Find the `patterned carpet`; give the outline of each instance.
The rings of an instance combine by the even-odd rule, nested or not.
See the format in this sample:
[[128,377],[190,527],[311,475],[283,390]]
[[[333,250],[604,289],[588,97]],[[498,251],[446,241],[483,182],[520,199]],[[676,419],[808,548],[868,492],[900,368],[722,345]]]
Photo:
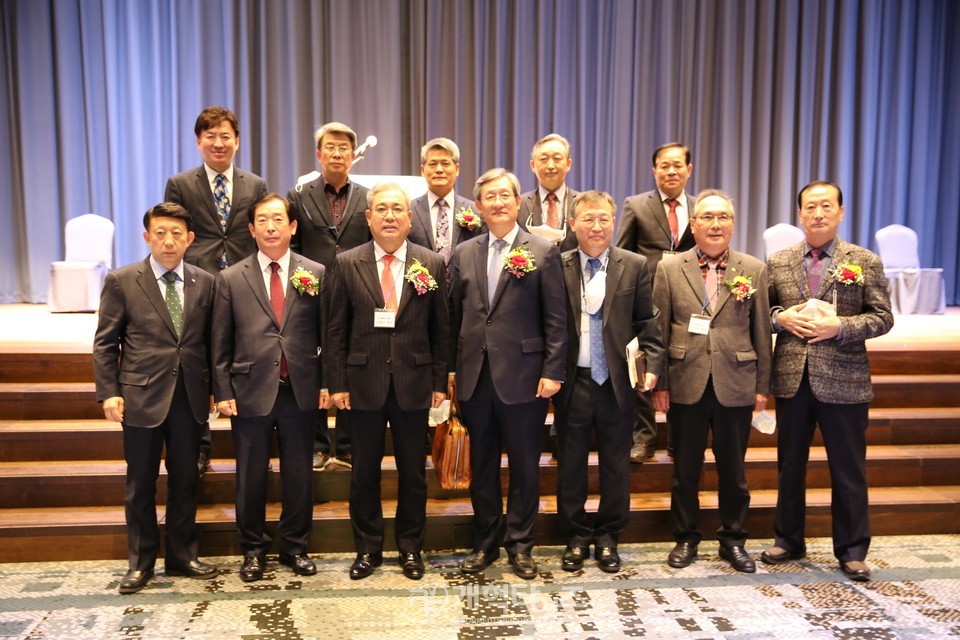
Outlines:
[[[428,553],[429,571],[419,583],[404,579],[393,556],[367,580],[352,582],[346,573],[353,554],[317,555],[319,574],[304,579],[295,576],[272,556],[266,580],[244,585],[237,576],[239,557],[217,558],[225,572],[210,582],[160,575],[141,593],[122,597],[115,591],[126,565],[117,561],[0,565],[0,638],[24,640],[190,639],[286,640],[344,638],[422,639],[553,638],[682,638],[690,640],[820,639],[941,639],[960,636],[960,535],[875,538],[869,559],[875,581],[853,584],[838,572],[828,539],[811,539],[805,560],[776,567],[759,564],[756,575],[737,574],[717,556],[715,543],[704,541],[699,559],[686,569],[673,570],[664,563],[670,543],[621,545],[625,569],[618,574],[604,574],[591,561],[580,573],[564,573],[559,566],[560,547],[536,548],[541,577],[527,582],[515,577],[503,558],[480,576],[465,577],[455,568],[462,553]],[[768,541],[752,541],[748,550],[756,557]]]

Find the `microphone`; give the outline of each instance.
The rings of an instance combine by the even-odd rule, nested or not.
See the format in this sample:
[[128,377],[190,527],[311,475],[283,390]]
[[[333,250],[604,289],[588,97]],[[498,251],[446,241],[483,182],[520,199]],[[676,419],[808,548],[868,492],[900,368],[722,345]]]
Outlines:
[[354,151],[354,164],[360,161],[364,156],[364,154],[367,150],[376,146],[378,142],[377,137],[373,135],[369,135],[361,145]]

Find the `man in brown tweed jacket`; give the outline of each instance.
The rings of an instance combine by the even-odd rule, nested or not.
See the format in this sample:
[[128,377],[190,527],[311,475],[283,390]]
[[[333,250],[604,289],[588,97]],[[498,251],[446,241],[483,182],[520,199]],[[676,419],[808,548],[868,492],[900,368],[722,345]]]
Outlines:
[[887,333],[894,324],[882,264],[877,254],[837,238],[837,229],[843,218],[842,193],[837,185],[817,180],[802,188],[798,197],[800,223],[806,233],[805,241],[769,257],[768,266],[772,323],[777,336],[773,365],[772,392],[775,397],[778,428],[778,499],[775,523],[775,545],[760,556],[768,565],[788,562],[804,556],[805,484],[806,464],[815,427],[819,424],[828,457],[832,486],[833,551],[845,576],[855,581],[869,581],[871,572],[864,561],[870,542],[865,454],[869,404],[873,397],[865,340]]

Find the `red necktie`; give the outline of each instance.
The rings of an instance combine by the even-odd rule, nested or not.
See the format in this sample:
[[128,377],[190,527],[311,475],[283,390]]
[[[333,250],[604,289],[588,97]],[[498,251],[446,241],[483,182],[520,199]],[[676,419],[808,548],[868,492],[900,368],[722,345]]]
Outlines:
[[383,270],[381,276],[381,284],[383,296],[385,304],[385,308],[396,311],[398,308],[394,277],[390,267],[396,256],[390,255],[384,255],[382,259],[383,261]]
[[677,207],[679,203],[676,199],[669,198],[664,201],[669,205],[668,221],[671,232],[672,245],[676,245],[678,239],[679,227],[678,218],[676,212]]
[[[284,287],[279,275],[280,265],[276,262],[271,262],[270,265],[272,271],[270,283],[270,292],[271,304],[277,320],[278,324],[282,324],[285,297],[284,292]],[[288,377],[288,372],[285,357],[282,353],[280,365],[280,376],[285,378]]]
[[549,192],[546,197],[548,203],[547,216],[547,225],[552,228],[556,229],[560,229],[560,221],[559,217],[557,197],[554,192]]

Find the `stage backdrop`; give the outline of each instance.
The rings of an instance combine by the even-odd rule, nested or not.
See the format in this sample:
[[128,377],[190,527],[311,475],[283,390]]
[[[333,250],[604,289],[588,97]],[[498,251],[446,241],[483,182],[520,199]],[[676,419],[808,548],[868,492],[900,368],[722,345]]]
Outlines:
[[116,265],[138,260],[147,253],[140,236],[142,213],[162,198],[166,177],[201,163],[192,131],[195,116],[208,104],[231,107],[242,122],[237,165],[263,175],[271,189],[285,193],[300,175],[316,168],[311,131],[329,119],[349,123],[362,138],[374,133],[381,142],[355,170],[362,173],[419,173],[419,146],[432,136],[451,136],[463,151],[459,192],[469,194],[478,173],[499,164],[516,170],[526,190],[536,185],[528,165],[532,142],[548,132],[562,133],[573,145],[570,186],[609,190],[617,200],[653,188],[650,154],[663,141],[680,140],[692,147],[694,168],[688,191],[717,186],[731,193],[739,207],[734,247],[762,256],[761,233],[770,224],[795,221],[795,191],[811,179],[829,179],[842,185],[847,215],[840,229],[844,238],[872,248],[875,229],[891,223],[904,223],[919,232],[922,264],[946,270],[948,303],[957,304],[960,205],[960,4],[954,0],[629,0],[1,0],[0,5],[0,216],[7,231],[0,235],[0,302],[45,301],[50,262],[63,256],[64,221],[90,211],[112,218],[117,224]]

